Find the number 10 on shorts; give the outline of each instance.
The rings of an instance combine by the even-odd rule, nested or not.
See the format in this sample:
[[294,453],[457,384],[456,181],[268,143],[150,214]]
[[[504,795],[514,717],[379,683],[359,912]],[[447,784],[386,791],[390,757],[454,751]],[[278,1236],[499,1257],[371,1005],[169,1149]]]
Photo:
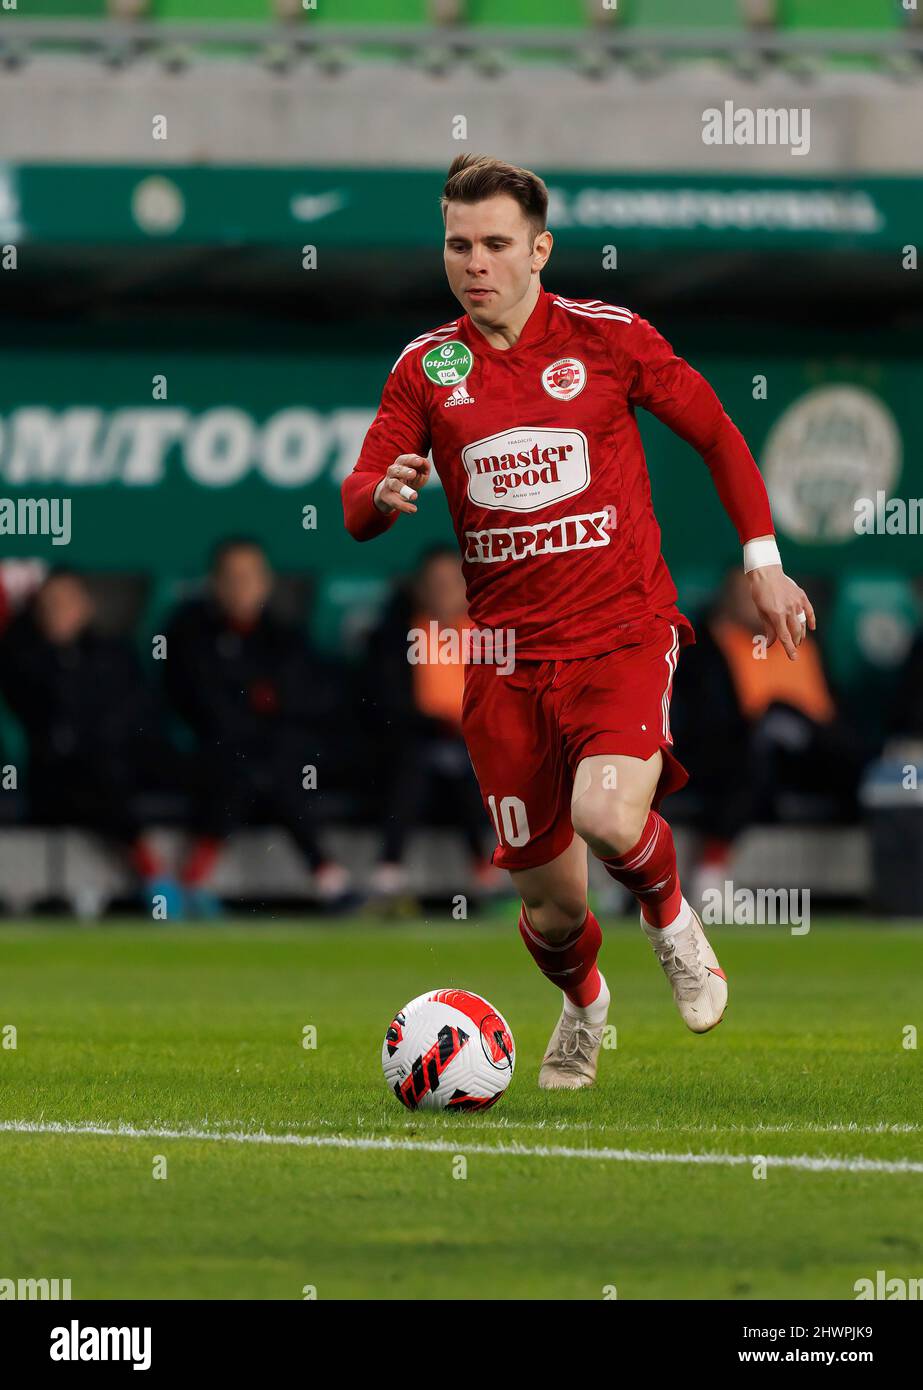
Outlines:
[[520,798],[513,796],[502,797],[499,806],[499,815],[495,796],[491,794],[487,799],[492,819],[499,843],[514,847],[520,847],[529,841],[530,833],[525,805]]

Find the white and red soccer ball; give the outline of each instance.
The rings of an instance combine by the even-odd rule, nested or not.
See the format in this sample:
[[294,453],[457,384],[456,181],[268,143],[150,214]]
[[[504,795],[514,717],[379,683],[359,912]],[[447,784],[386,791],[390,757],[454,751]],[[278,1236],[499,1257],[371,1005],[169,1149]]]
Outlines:
[[426,992],[410,1002],[392,1019],[382,1046],[382,1065],[387,1084],[403,1104],[411,1109],[452,1110],[486,1109],[494,1104],[507,1088],[514,1070],[515,1048],[512,1034],[504,1018],[489,1002],[470,992],[458,989],[440,989]]

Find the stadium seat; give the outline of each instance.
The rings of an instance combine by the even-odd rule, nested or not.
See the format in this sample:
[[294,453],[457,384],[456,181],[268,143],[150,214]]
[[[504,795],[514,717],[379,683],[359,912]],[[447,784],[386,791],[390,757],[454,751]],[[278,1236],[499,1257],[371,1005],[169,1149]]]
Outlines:
[[745,21],[742,7],[739,0],[700,0],[693,6],[682,0],[627,0],[626,8],[623,22],[645,28],[690,30],[697,28],[720,29],[731,29],[743,27]]
[[212,23],[229,22],[270,23],[274,18],[271,0],[152,0],[150,18],[169,22]]
[[428,0],[390,0],[383,6],[380,0],[329,0],[329,3],[319,3],[316,11],[306,13],[306,17],[311,24],[330,24],[337,25],[358,24],[379,26],[383,24],[408,25],[428,25],[431,21]]
[[108,13],[107,0],[29,0],[28,5],[20,5],[20,13],[26,12],[30,19],[62,18],[71,19],[105,18]]
[[899,0],[779,0],[779,25],[786,28],[829,29],[850,30],[889,29],[901,25],[903,16]]
[[571,5],[563,6],[555,0],[468,0],[465,10],[466,22],[470,25],[505,27],[536,26],[555,28],[583,27],[587,24],[586,7],[582,0],[572,0]]

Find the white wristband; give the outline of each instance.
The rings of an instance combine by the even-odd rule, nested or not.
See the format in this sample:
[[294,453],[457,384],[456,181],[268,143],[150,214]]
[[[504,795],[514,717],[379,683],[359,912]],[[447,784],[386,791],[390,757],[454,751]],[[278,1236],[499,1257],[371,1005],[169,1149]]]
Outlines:
[[744,572],[748,573],[754,569],[770,565],[782,565],[781,558],[776,541],[772,539],[749,540],[743,547],[743,564]]

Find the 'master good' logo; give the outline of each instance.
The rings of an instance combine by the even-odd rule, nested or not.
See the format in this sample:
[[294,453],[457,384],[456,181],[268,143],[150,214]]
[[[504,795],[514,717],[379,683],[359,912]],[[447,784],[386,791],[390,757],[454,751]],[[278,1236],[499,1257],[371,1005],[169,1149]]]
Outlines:
[[567,401],[575,397],[583,390],[587,380],[587,371],[582,361],[574,358],[562,358],[547,367],[542,374],[542,384],[546,392],[554,398]]
[[586,436],[580,430],[521,427],[483,438],[468,445],[462,450],[462,459],[468,474],[468,497],[476,504],[490,509],[533,511],[579,493],[588,487],[590,480],[589,455]]
[[469,374],[473,365],[473,353],[461,341],[453,340],[440,346],[430,349],[422,358],[423,369],[428,379],[440,386],[455,386]]

